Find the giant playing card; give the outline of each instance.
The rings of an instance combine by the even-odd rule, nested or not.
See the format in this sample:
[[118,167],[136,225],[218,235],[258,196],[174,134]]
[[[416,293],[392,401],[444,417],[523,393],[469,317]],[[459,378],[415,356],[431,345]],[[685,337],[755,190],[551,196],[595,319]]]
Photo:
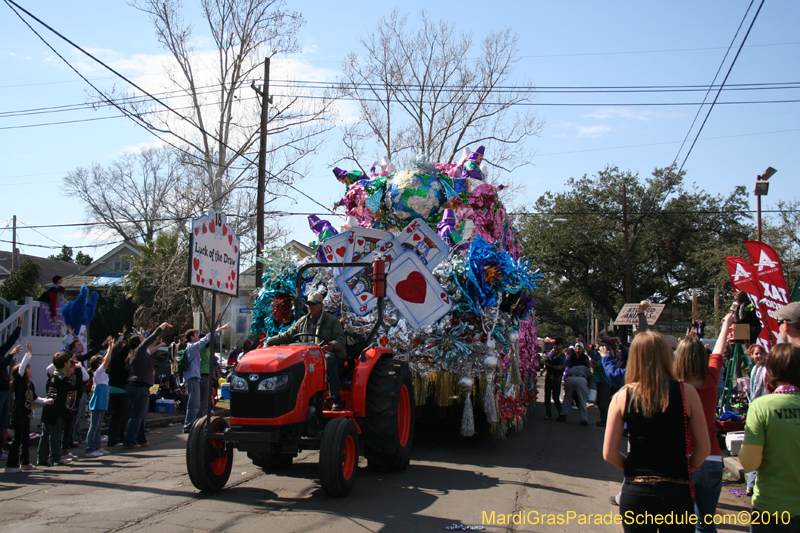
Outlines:
[[[347,249],[351,236],[350,231],[346,231],[326,239],[322,245],[322,253],[317,256],[321,262],[330,263],[337,263],[349,261]],[[342,273],[342,268],[332,268],[332,274],[336,277]]]
[[346,303],[352,308],[356,315],[362,316],[372,310],[377,304],[377,298],[373,296],[372,292],[373,282],[373,268],[370,266],[361,269],[354,267],[348,270],[343,274],[336,276],[336,281]]
[[356,262],[362,261],[367,256],[394,238],[394,234],[388,231],[366,228],[357,227],[353,228],[349,231],[350,236],[348,240],[347,253],[347,261]]
[[450,311],[453,302],[414,250],[406,250],[393,260],[387,276],[387,295],[407,320],[410,326],[415,329],[419,329],[434,323]]
[[[426,224],[418,220],[414,220],[394,239],[391,242],[396,256],[405,250],[413,250],[426,266],[426,270],[433,270],[440,262],[446,258],[449,253],[449,246]],[[387,251],[387,243],[381,247],[381,251]]]

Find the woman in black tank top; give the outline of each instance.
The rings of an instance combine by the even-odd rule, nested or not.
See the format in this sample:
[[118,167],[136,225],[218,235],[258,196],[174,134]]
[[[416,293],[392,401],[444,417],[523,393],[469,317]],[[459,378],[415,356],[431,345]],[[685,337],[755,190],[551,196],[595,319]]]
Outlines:
[[[666,339],[658,332],[649,331],[638,334],[631,345],[626,373],[626,385],[613,397],[609,410],[603,451],[604,459],[626,472],[620,503],[624,532],[694,531],[696,522],[691,483],[691,471],[701,466],[709,452],[710,446],[699,396],[693,387],[679,383],[673,375],[672,351]],[[619,451],[624,424],[629,432],[629,452],[627,456]],[[687,457],[687,439],[690,434],[696,445],[691,457]]]

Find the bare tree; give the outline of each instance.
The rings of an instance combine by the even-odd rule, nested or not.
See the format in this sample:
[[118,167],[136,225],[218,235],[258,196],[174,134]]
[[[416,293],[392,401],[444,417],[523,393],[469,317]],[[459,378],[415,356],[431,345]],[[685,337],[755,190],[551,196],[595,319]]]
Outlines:
[[463,148],[487,143],[486,162],[500,170],[510,171],[530,163],[534,153],[526,146],[526,141],[539,133],[542,123],[533,112],[516,112],[515,106],[532,100],[534,94],[531,89],[513,84],[510,80],[519,54],[517,36],[508,29],[486,35],[476,51],[470,34],[457,34],[455,25],[444,21],[432,22],[424,11],[421,15],[421,25],[416,31],[408,26],[407,16],[394,11],[389,17],[380,21],[376,32],[360,40],[365,54],[351,53],[343,63],[342,96],[357,100],[360,114],[358,122],[345,128],[343,159],[358,163],[368,149],[377,147],[378,153],[398,162],[420,153],[433,161],[452,162]]
[[81,167],[68,173],[64,180],[69,195],[78,199],[84,204],[87,220],[99,222],[114,233],[112,239],[117,236],[128,242],[142,242],[152,240],[158,231],[164,228],[175,227],[176,222],[190,215],[196,207],[197,197],[185,194],[192,181],[191,170],[184,167],[176,153],[169,148],[149,148],[136,153],[126,153],[107,167],[95,164],[90,167]]
[[[182,153],[184,164],[195,168],[214,208],[223,210],[241,201],[233,199],[242,186],[254,181],[255,143],[260,133],[258,99],[249,86],[261,77],[260,67],[264,58],[298,51],[296,35],[304,21],[300,13],[286,9],[284,0],[201,0],[201,7],[204,20],[214,44],[213,52],[198,52],[195,47],[196,38],[192,27],[183,17],[181,0],[134,0],[133,6],[150,16],[159,42],[172,59],[167,69],[170,110],[140,94],[118,94],[113,90],[100,96],[105,103],[110,100],[123,107],[148,128],[171,139]],[[302,99],[304,95],[290,89],[291,96],[276,97],[269,113],[269,154],[271,173],[267,186],[272,194],[285,195],[293,181],[305,172],[296,166],[306,157],[317,150],[323,134],[332,128],[330,120],[334,105],[332,98]]]

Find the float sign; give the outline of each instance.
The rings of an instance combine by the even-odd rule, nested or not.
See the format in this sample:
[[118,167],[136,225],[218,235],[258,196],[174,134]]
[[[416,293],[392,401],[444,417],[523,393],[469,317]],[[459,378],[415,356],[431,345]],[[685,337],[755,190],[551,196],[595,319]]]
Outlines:
[[234,297],[238,297],[239,275],[240,240],[235,234],[232,227],[227,223],[227,218],[225,214],[211,209],[208,214],[192,220],[192,230],[190,238],[189,269],[189,285],[195,287],[225,294]]

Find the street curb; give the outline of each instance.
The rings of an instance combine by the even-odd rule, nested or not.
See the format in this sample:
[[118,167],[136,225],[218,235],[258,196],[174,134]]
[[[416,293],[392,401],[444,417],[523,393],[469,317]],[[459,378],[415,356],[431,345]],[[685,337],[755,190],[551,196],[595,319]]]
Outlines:
[[731,475],[730,481],[742,481],[746,479],[746,473],[741,464],[738,458],[733,456],[723,457],[724,468],[724,472],[730,473]]

